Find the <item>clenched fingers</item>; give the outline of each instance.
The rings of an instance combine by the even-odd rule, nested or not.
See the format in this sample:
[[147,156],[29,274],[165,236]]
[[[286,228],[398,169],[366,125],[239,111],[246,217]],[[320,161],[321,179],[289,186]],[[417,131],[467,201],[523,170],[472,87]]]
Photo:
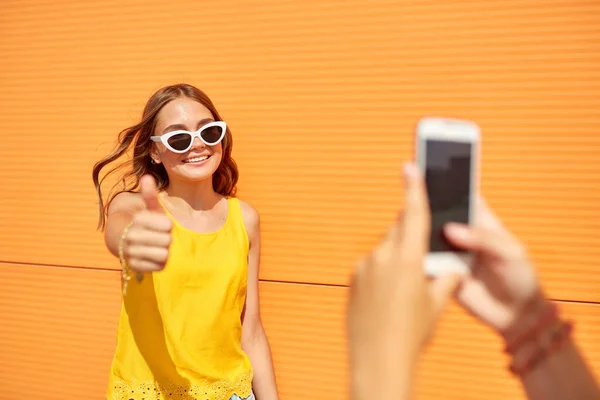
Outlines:
[[164,265],[167,261],[169,256],[169,252],[167,248],[149,246],[139,245],[127,246],[126,254],[129,260],[130,265],[132,264],[132,260],[142,260],[149,261],[155,263],[159,265]]
[[172,228],[172,222],[166,215],[145,210],[136,214],[133,219],[134,224],[137,226],[160,232],[170,232]]
[[143,245],[161,247],[167,248],[171,244],[172,238],[170,233],[155,231],[151,231],[147,229],[132,227],[129,231],[126,238],[127,243],[131,245],[137,244],[139,245]]
[[143,259],[131,258],[129,261],[129,265],[134,271],[141,272],[155,272],[163,270],[164,264],[159,263]]
[[461,249],[480,253],[492,256],[498,259],[511,260],[519,259],[525,257],[525,251],[521,243],[514,238],[506,231],[501,231],[483,226],[477,226],[471,227],[467,225],[455,223],[449,223],[444,228],[445,235],[452,244]]

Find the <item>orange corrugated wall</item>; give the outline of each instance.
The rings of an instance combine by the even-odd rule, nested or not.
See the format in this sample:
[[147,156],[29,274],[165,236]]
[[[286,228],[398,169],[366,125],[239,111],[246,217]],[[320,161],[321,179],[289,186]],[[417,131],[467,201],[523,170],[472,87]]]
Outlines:
[[[209,2],[138,0],[130,1],[4,0],[0,3],[0,344],[0,399],[102,399],[114,344],[120,292],[118,266],[104,248],[101,235],[95,231],[96,205],[90,175],[92,164],[110,149],[118,131],[135,122],[146,99],[159,87],[182,80],[208,91],[232,129],[235,138],[234,155],[241,169],[240,195],[262,213],[264,244],[261,280],[262,312],[273,350],[282,399],[344,399],[348,397],[343,315],[348,275],[357,257],[371,247],[402,204],[398,166],[412,156],[414,124],[419,117],[433,114],[474,119],[483,130],[482,188],[490,203],[529,247],[550,294],[578,324],[576,334],[594,369],[600,372],[600,275],[598,271],[600,210],[600,2],[592,0],[411,1],[271,0]],[[520,388],[506,371],[500,343],[493,334],[452,305],[421,365],[418,389],[420,399],[502,399],[523,397]]]

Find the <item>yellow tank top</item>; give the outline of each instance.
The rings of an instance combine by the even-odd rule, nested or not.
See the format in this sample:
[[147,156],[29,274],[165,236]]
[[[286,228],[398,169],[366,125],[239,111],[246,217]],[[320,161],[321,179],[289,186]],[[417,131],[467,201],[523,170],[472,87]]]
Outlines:
[[110,371],[107,398],[111,400],[171,399],[186,400],[228,400],[235,394],[243,399],[251,395],[252,369],[249,359],[241,347],[241,318],[246,296],[249,241],[242,216],[239,199],[229,197],[227,217],[223,227],[214,233],[198,233],[181,226],[167,210],[173,224],[169,259],[163,271],[146,275],[141,283],[131,280],[123,302],[118,327],[116,349]]

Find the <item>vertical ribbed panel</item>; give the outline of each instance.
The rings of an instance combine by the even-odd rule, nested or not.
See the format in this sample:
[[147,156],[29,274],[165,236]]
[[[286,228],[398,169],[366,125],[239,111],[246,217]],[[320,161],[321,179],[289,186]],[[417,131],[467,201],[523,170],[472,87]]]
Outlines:
[[[0,148],[0,262],[0,344],[6,358],[0,365],[1,399],[102,398],[114,340],[119,303],[118,284],[117,263],[105,250],[101,234],[95,232],[96,204],[90,177],[92,164],[109,150],[118,132],[136,121],[147,98],[162,85],[186,80],[208,92],[231,127],[235,138],[234,154],[241,171],[240,195],[261,211],[263,228],[262,279],[325,285],[262,283],[264,321],[272,343],[283,398],[347,399],[342,321],[345,289],[326,285],[344,285],[356,258],[373,245],[402,204],[399,166],[413,154],[413,124],[423,115],[443,115],[474,119],[483,131],[482,188],[489,202],[529,247],[553,298],[600,303],[598,260],[600,256],[600,134],[600,2],[583,0],[429,1],[276,1],[272,0],[204,2],[182,1],[93,1],[4,0],[0,4],[0,127],[4,139]],[[520,390],[505,372],[494,336],[452,307],[421,369],[419,391],[422,398],[518,398]],[[577,334],[597,370],[600,362],[598,304],[568,304],[566,308],[582,325]]]

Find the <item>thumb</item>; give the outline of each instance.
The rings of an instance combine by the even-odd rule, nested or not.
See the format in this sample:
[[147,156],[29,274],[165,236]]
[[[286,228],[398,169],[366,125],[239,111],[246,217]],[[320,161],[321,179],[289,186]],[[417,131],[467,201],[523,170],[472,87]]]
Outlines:
[[140,192],[143,199],[146,205],[147,210],[151,211],[160,212],[162,211],[158,198],[158,191],[156,182],[154,178],[150,175],[144,175],[140,180]]
[[471,227],[463,224],[453,223],[448,223],[444,228],[444,233],[449,242],[457,248],[465,250],[484,254],[495,257],[507,259],[516,254],[520,254],[521,248],[519,242],[510,236],[507,231],[500,231],[481,226],[477,226]]
[[448,301],[448,300],[454,293],[457,289],[461,281],[461,275],[455,274],[451,274],[449,275],[443,275],[431,281],[429,287],[433,308],[433,320],[437,321],[443,312]]

